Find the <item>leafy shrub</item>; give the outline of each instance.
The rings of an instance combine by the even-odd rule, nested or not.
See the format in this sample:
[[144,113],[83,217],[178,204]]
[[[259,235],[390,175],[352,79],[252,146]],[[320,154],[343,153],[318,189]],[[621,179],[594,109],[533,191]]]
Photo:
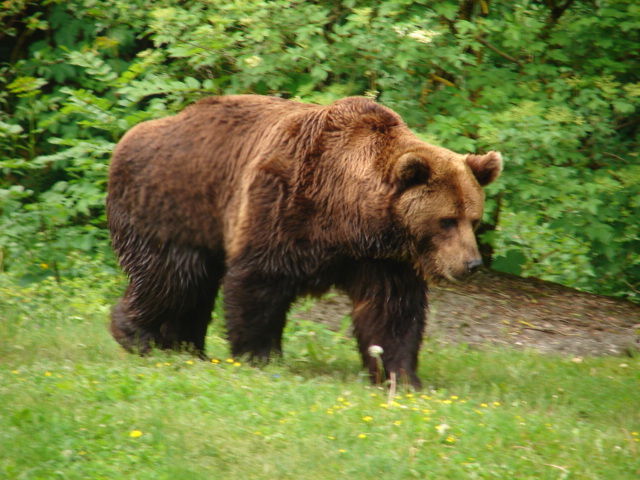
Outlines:
[[393,108],[425,139],[459,151],[502,150],[506,160],[505,175],[490,191],[482,240],[495,268],[525,275],[533,275],[589,290],[637,298],[640,281],[640,237],[636,220],[640,195],[640,172],[637,163],[640,90],[637,50],[640,28],[640,7],[621,0],[594,3],[589,1],[507,2],[464,1],[418,2],[387,0],[380,2],[279,0],[247,2],[109,1],[14,2],[3,19],[10,27],[3,35],[25,40],[0,53],[7,66],[0,70],[0,103],[5,107],[0,116],[0,242],[4,268],[25,273],[54,262],[64,274],[69,251],[97,252],[107,248],[103,202],[109,153],[122,133],[139,121],[168,114],[205,94],[256,93],[293,97],[324,104],[346,95],[368,95]]

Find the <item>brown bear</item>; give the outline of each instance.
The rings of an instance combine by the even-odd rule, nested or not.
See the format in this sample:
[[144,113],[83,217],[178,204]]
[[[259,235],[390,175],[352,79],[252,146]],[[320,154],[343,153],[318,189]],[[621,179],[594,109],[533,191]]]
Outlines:
[[116,147],[110,168],[107,211],[113,247],[130,282],[122,299],[112,312],[111,333],[126,349],[146,353],[153,345],[162,348],[187,348],[204,357],[205,337],[217,291],[222,285],[228,338],[233,356],[247,356],[256,361],[267,361],[272,354],[281,354],[281,342],[287,311],[297,295],[321,294],[334,285],[352,298],[354,333],[364,365],[374,381],[381,378],[377,361],[367,353],[370,345],[382,346],[382,369],[419,386],[416,369],[426,314],[428,281],[455,278],[468,274],[482,264],[473,233],[483,217],[484,186],[495,180],[503,169],[500,153],[461,155],[419,140],[394,111],[361,97],[344,98],[326,107],[255,95],[207,97],[172,117],[144,122],[131,129]]

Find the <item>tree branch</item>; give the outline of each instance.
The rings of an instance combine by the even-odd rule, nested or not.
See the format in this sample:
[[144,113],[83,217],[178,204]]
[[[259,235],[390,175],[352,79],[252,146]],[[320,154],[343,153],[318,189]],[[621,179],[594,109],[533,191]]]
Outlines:
[[497,54],[510,61],[516,64],[522,68],[523,66],[522,62],[508,54],[500,50],[496,47],[486,41],[479,36],[474,37],[476,41],[493,51]]

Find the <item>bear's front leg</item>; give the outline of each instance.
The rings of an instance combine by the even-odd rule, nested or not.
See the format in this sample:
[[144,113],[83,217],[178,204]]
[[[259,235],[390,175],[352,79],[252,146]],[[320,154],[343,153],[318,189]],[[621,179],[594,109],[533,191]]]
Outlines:
[[286,315],[295,296],[295,288],[289,280],[282,278],[273,278],[251,269],[238,268],[229,268],[223,284],[225,312],[228,338],[231,345],[231,352],[234,357],[247,356],[254,362],[267,362],[271,354],[282,355],[282,335],[286,320]]
[[[372,382],[379,383],[394,373],[399,382],[407,381],[415,387],[420,389],[421,383],[417,376],[418,354],[422,340],[426,319],[427,289],[426,283],[420,279],[409,265],[389,260],[368,260],[357,263],[356,267],[348,276],[345,287],[354,304],[353,311],[354,333],[357,339],[364,366],[370,373]],[[380,371],[378,358],[371,355],[369,349],[375,345],[383,348],[380,357],[384,371]]]

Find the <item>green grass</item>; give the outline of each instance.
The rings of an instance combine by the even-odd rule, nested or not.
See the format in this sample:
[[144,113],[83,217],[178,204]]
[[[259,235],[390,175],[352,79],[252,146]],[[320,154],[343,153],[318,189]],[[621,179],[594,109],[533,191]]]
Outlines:
[[221,320],[216,318],[208,339],[209,353],[217,363],[198,361],[186,355],[157,352],[145,358],[124,353],[106,331],[108,311],[122,287],[121,278],[92,268],[85,280],[67,281],[61,285],[49,282],[18,288],[6,276],[0,279],[0,479],[311,479],[358,478],[407,479],[635,479],[640,477],[640,358],[585,358],[579,363],[567,358],[501,349],[471,350],[463,346],[443,348],[427,342],[421,356],[421,376],[426,387],[421,393],[403,389],[389,405],[386,390],[371,387],[361,375],[354,343],[344,332],[334,333],[317,324],[292,319],[286,333],[285,360],[260,369],[229,360]]

